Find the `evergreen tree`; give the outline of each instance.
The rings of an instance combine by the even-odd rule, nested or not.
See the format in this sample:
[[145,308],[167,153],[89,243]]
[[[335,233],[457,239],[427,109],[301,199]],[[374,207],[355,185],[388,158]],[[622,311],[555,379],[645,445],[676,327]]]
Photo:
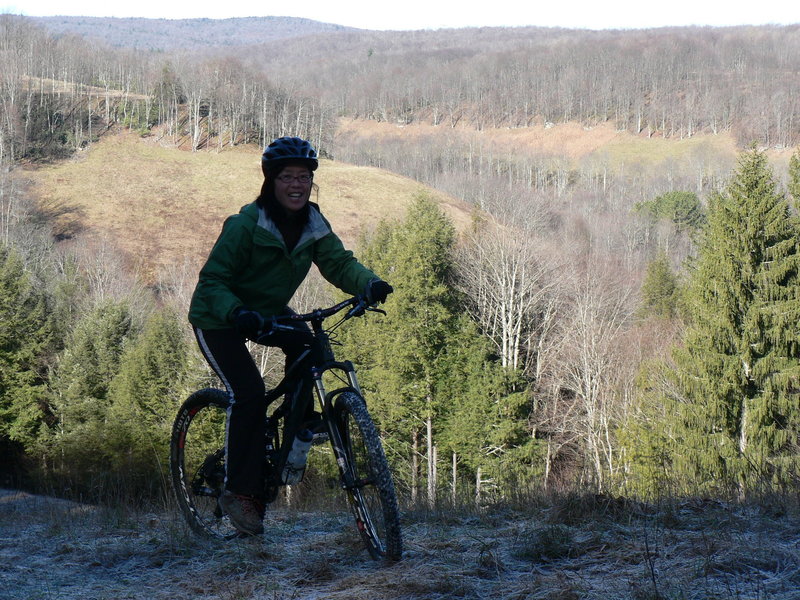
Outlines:
[[654,221],[661,219],[671,221],[680,228],[689,229],[695,229],[702,226],[706,219],[705,213],[696,194],[688,191],[672,191],[658,196],[652,200],[635,204],[634,211],[645,216]]
[[[445,282],[450,266],[449,252],[454,240],[454,228],[432,201],[419,197],[410,208],[406,218],[402,223],[383,222],[361,254],[363,261],[394,284],[395,292],[388,298],[386,318],[368,318],[348,328],[349,352],[357,357],[363,384],[368,391],[370,406],[389,438],[389,456],[402,463],[396,470],[415,496],[421,480],[418,457],[423,455],[431,462],[431,427],[440,410],[435,393],[436,379],[439,369],[438,360],[445,351],[449,324],[453,316],[452,295]],[[423,450],[427,436],[428,451]]]
[[50,394],[55,423],[47,442],[48,452],[54,469],[64,477],[68,476],[75,483],[97,479],[107,471],[107,460],[101,451],[106,436],[110,404],[109,389],[111,381],[118,373],[123,352],[136,334],[129,305],[123,302],[106,301],[85,314],[75,325],[50,377]]
[[619,425],[616,435],[626,461],[622,483],[626,494],[648,497],[676,496],[686,491],[693,492],[685,483],[693,482],[678,481],[673,466],[673,456],[682,450],[674,440],[684,438],[685,434],[677,421],[681,403],[681,395],[673,393],[675,374],[674,365],[663,359],[653,359],[642,363],[635,381],[636,395],[631,410],[627,411]]
[[72,435],[89,422],[105,422],[110,401],[108,396],[110,383],[117,373],[123,351],[135,333],[129,306],[125,303],[110,301],[100,304],[78,321],[69,338],[51,378],[51,393],[53,397],[53,406],[60,434]]
[[31,274],[27,272],[21,256],[11,247],[0,245],[0,436],[29,448],[36,442],[47,409],[42,356],[52,339],[46,296],[35,283]]
[[682,348],[675,352],[676,376],[681,402],[677,402],[679,443],[672,456],[679,473],[709,489],[718,481],[735,487],[740,494],[765,484],[786,484],[797,475],[798,458],[796,451],[800,429],[800,335],[797,324],[800,320],[800,231],[784,197],[778,194],[765,155],[753,149],[740,158],[738,170],[725,192],[713,198],[688,289],[689,323]]
[[445,368],[438,379],[437,393],[443,405],[449,407],[442,416],[441,429],[444,448],[450,454],[455,454],[468,481],[464,487],[474,494],[474,476],[480,471],[482,480],[492,482],[504,493],[511,489],[525,490],[529,481],[538,480],[543,471],[544,462],[536,442],[529,434],[530,398],[521,372],[503,367],[497,357],[491,354],[492,344],[464,314],[454,321],[454,328],[449,337],[446,359],[442,363]]
[[189,348],[185,333],[184,320],[169,308],[163,308],[150,314],[141,334],[127,348],[120,361],[119,369],[109,388],[110,405],[107,433],[102,444],[109,464],[115,472],[124,473],[127,478],[143,476],[142,481],[157,482],[158,465],[168,457],[169,431],[176,411],[186,394],[190,363]]
[[788,190],[794,202],[795,211],[796,210],[800,209],[800,148],[790,157],[788,176],[789,174]]
[[80,318],[84,302],[87,296],[88,286],[86,279],[81,273],[76,258],[71,256],[64,256],[51,285],[52,291],[52,298],[51,319],[53,323],[54,334],[57,345],[54,349],[56,355],[62,352],[76,324]]
[[675,315],[677,304],[677,278],[672,271],[667,255],[662,250],[653,261],[648,264],[641,291],[642,295],[642,313],[662,318],[670,318]]

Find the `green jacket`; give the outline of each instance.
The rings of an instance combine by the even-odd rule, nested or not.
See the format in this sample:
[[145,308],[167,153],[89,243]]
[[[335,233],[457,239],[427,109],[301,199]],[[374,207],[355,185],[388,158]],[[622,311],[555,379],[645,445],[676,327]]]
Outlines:
[[266,318],[283,312],[289,301],[306,276],[313,261],[327,280],[345,292],[355,295],[363,292],[367,283],[376,276],[373,272],[361,265],[333,232],[328,222],[321,214],[316,204],[310,204],[309,219],[295,248],[289,253],[276,225],[255,202],[243,207],[239,213],[226,218],[222,231],[201,271],[190,305],[189,322],[201,329],[219,329],[232,327],[232,311],[241,306],[258,311]]

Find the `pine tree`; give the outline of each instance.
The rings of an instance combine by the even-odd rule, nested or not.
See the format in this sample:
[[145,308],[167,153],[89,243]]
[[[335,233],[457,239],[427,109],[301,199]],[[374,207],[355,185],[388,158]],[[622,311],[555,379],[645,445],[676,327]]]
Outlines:
[[793,200],[795,209],[796,210],[800,209],[800,148],[791,157],[789,162],[788,177],[789,175],[788,190]]
[[800,432],[800,336],[797,325],[800,320],[800,231],[785,199],[777,192],[765,155],[753,149],[740,158],[738,170],[725,192],[714,197],[710,203],[709,218],[699,246],[699,254],[692,269],[688,295],[690,325],[685,333],[683,347],[675,353],[676,375],[682,399],[678,402],[680,442],[674,453],[674,463],[680,473],[707,489],[719,482],[734,487],[741,495],[764,484],[787,484],[797,473],[798,460],[795,450]]
[[152,478],[168,455],[169,431],[175,414],[186,394],[190,368],[189,349],[183,320],[170,308],[162,308],[149,315],[142,332],[126,349],[120,361],[119,369],[109,388],[109,417],[102,448],[108,463],[115,472],[124,473],[128,480],[141,476],[141,481],[155,483],[159,478]]
[[491,481],[504,493],[511,489],[521,490],[528,487],[528,481],[538,481],[543,473],[544,458],[537,455],[537,442],[530,437],[528,422],[531,408],[530,397],[520,371],[503,367],[491,350],[493,346],[488,338],[480,334],[476,325],[464,314],[454,321],[454,327],[449,337],[447,352],[442,362],[443,370],[438,379],[437,395],[447,410],[443,411],[441,425],[441,439],[445,450],[456,455],[459,464],[468,477],[468,489],[473,492],[475,474],[480,470],[483,481]]
[[53,408],[58,420],[57,429],[63,434],[70,434],[81,428],[83,424],[94,421],[105,422],[107,409],[110,404],[108,396],[110,382],[117,374],[121,357],[126,346],[135,335],[129,305],[110,301],[102,303],[89,312],[77,322],[58,361],[51,378],[51,393],[53,397]]
[[41,358],[52,338],[48,311],[47,298],[34,283],[32,275],[27,271],[20,254],[10,247],[0,244],[0,436],[29,447],[36,443],[46,410],[46,391],[44,381],[44,367]]
[[118,373],[123,352],[136,336],[129,305],[123,302],[106,301],[87,312],[75,325],[57,362],[52,371],[49,384],[51,404],[55,422],[46,443],[53,468],[64,477],[69,477],[74,484],[96,478],[107,470],[108,462],[100,450],[106,438],[110,404],[109,389],[112,380]]
[[661,219],[670,221],[680,228],[689,229],[696,229],[704,224],[706,217],[704,211],[696,194],[688,191],[672,191],[658,196],[652,200],[635,204],[634,211],[654,221]]
[[677,278],[672,271],[668,258],[664,252],[660,252],[656,258],[648,264],[641,291],[642,295],[642,312],[647,315],[651,315],[661,318],[670,318],[675,315],[677,304]]
[[425,455],[429,475],[433,465],[433,425],[440,410],[435,391],[440,359],[446,350],[448,333],[454,310],[452,292],[445,283],[450,267],[450,252],[454,239],[454,227],[433,202],[421,196],[410,206],[406,219],[400,223],[383,222],[361,254],[363,261],[393,284],[395,291],[389,298],[386,318],[369,318],[349,328],[350,347],[356,355],[364,385],[371,397],[370,406],[389,437],[390,455],[403,462],[397,471],[415,496],[423,479],[418,458]]

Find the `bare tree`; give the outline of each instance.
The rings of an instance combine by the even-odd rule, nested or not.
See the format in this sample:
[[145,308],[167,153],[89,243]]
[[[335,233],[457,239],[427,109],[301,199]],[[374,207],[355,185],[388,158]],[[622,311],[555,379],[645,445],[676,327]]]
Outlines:
[[635,307],[633,290],[627,278],[609,271],[596,264],[572,279],[568,312],[559,329],[561,342],[556,350],[557,359],[554,363],[553,383],[560,397],[570,399],[569,412],[556,416],[561,422],[560,430],[570,429],[564,425],[569,423],[575,440],[579,440],[590,472],[590,478],[601,492],[604,488],[606,474],[613,473],[619,466],[614,430],[619,420],[621,401],[620,390],[629,374],[627,369],[622,369],[624,352],[623,340]]
[[537,243],[536,216],[525,226],[513,228],[489,217],[482,223],[476,223],[459,250],[457,256],[458,283],[469,299],[469,307],[473,316],[496,346],[503,366],[518,369],[526,367],[523,363],[527,355],[526,345],[536,327],[536,319],[542,314],[546,301],[554,286],[555,260],[541,252],[542,244]]

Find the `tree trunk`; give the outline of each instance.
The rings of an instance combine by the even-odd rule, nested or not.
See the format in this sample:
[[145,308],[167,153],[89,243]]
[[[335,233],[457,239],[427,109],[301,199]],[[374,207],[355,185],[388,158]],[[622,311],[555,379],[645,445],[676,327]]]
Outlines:
[[545,462],[544,485],[544,490],[547,491],[548,487],[549,478],[551,470],[552,462],[552,442],[548,439],[547,445],[547,449]]
[[457,502],[457,456],[454,451],[452,454],[452,506],[455,507]]
[[[748,410],[747,399],[743,397],[742,401],[740,422],[739,425],[739,434],[738,445],[741,462],[745,460],[746,453],[748,446],[747,424],[748,416]],[[747,478],[744,473],[740,470],[738,489],[738,498],[741,503],[746,500],[746,482]],[[749,372],[749,367],[745,370]]]
[[429,508],[435,507],[436,484],[436,471],[435,458],[436,449],[433,443],[432,419],[430,415],[426,419],[426,446],[427,454],[427,501]]
[[411,501],[412,505],[415,505],[417,501],[419,465],[419,448],[418,433],[415,429],[412,433],[411,481]]

